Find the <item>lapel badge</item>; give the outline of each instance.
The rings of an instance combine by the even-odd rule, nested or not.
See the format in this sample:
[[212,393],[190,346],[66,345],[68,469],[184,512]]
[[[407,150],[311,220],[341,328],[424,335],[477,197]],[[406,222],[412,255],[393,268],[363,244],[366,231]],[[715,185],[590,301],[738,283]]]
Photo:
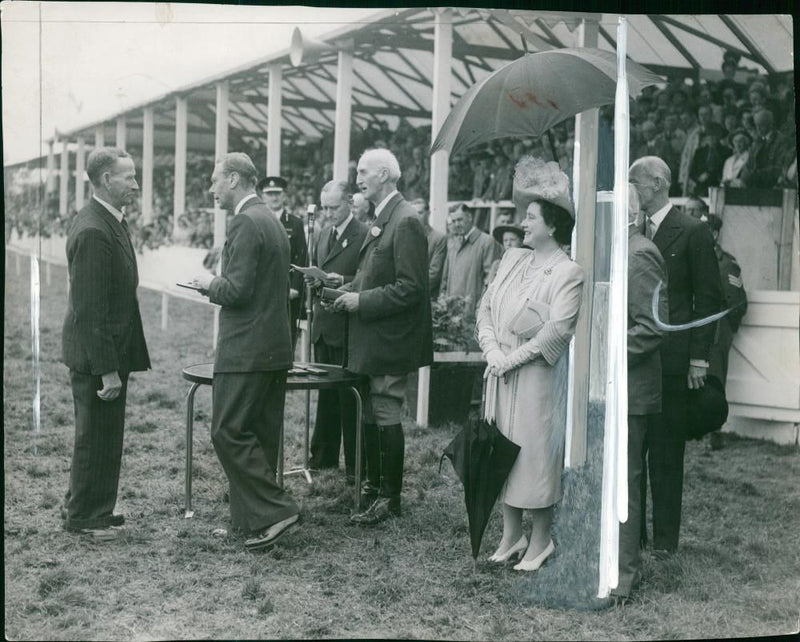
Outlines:
[[341,244],[341,245],[343,249],[347,247],[348,243],[348,240],[346,239],[344,239]]
[[370,231],[370,232],[373,237],[377,237],[381,234],[382,230],[381,228],[377,226],[373,226]]

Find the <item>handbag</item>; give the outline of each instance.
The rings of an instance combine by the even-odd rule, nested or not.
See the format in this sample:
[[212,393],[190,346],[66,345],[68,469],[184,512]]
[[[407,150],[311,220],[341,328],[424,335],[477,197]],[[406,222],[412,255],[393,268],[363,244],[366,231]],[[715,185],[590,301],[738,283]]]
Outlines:
[[550,305],[545,303],[528,299],[523,307],[511,323],[511,332],[522,339],[527,340],[535,337],[550,317]]

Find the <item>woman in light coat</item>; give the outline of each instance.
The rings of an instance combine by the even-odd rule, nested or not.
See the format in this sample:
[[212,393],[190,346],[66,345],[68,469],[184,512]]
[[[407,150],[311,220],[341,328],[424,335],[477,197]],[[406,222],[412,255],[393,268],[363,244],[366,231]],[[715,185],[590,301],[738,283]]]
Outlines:
[[[502,493],[504,526],[502,539],[490,561],[501,563],[519,557],[515,570],[537,570],[554,550],[551,534],[553,507],[561,498],[565,421],[558,410],[565,402],[565,368],[557,368],[573,333],[580,306],[584,275],[582,270],[561,248],[569,244],[574,222],[574,212],[569,196],[569,181],[557,164],[527,157],[518,162],[514,183],[514,202],[526,214],[521,226],[525,232],[524,245],[534,249],[511,248],[504,254],[496,276],[482,299],[477,318],[478,339],[488,364],[486,374],[486,409],[502,433],[521,448]],[[534,520],[529,540],[523,531],[523,510],[529,510]]]

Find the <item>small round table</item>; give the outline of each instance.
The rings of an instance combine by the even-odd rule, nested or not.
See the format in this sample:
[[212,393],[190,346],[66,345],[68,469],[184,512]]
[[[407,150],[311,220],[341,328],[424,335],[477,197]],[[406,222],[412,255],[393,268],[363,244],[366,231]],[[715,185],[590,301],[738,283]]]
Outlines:
[[[356,402],[355,504],[358,509],[361,483],[361,472],[362,428],[361,424],[362,402],[359,387],[362,381],[362,377],[339,366],[315,363],[297,363],[288,373],[286,385],[286,391],[301,390],[348,389],[354,394]],[[211,385],[213,381],[213,363],[204,363],[187,366],[182,371],[182,377],[191,383],[187,396],[186,421],[185,518],[193,517],[191,500],[192,486],[193,432],[194,416],[194,399],[197,389],[202,385]],[[289,471],[285,474],[301,472],[311,481],[308,465],[309,449],[309,419],[307,406],[306,410],[304,467]],[[284,477],[283,426],[280,437],[277,478],[282,487]],[[316,375],[307,369],[324,371]]]

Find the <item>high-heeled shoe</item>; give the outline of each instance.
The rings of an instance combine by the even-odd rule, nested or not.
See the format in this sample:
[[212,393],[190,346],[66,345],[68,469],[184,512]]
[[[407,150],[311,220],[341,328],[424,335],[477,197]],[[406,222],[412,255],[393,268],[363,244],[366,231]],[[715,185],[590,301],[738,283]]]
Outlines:
[[495,553],[487,559],[489,561],[495,563],[503,563],[509,560],[512,556],[516,554],[520,557],[523,555],[528,545],[528,541],[525,535],[522,535],[518,541],[504,553],[499,555]]
[[553,541],[551,540],[543,552],[532,560],[523,560],[513,567],[513,570],[522,571],[534,571],[538,570],[547,558],[553,553],[555,549]]

